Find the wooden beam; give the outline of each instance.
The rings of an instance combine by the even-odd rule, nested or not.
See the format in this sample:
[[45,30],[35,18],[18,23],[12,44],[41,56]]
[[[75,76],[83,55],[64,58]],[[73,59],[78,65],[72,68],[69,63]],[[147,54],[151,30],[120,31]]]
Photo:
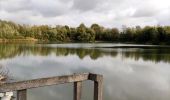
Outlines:
[[82,90],[82,82],[80,81],[78,82],[74,82],[74,89],[73,94],[74,92],[74,96],[73,100],[81,100]]
[[25,89],[23,90],[18,90],[17,93],[17,100],[27,100],[27,90]]
[[89,74],[90,73],[82,73],[84,74],[79,74],[69,75],[61,76],[46,78],[36,79],[32,80],[24,81],[9,83],[5,83],[0,85],[0,92],[5,92],[14,91],[28,89],[34,88],[47,86],[61,84],[73,82],[77,82],[81,81],[88,80]]

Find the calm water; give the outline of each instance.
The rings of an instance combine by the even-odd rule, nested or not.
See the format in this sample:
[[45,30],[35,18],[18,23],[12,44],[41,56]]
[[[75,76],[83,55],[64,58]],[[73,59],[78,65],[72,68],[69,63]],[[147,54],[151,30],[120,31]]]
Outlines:
[[[102,74],[104,75],[104,100],[169,100],[170,98],[170,49],[156,49],[152,48],[148,49],[140,48],[103,48],[105,47],[118,46],[122,46],[125,44],[117,44],[102,43],[98,44],[43,44],[45,45],[39,44],[0,44],[0,65],[4,66],[4,70],[8,70],[11,78],[15,81],[31,79],[60,75],[77,73],[84,72],[92,72]],[[28,100],[72,100],[72,95],[73,91],[72,84],[63,84],[65,85],[60,85],[40,88],[36,89],[32,89],[28,91]],[[92,100],[93,92],[92,86],[92,82],[88,81],[83,83],[83,96],[82,100]]]

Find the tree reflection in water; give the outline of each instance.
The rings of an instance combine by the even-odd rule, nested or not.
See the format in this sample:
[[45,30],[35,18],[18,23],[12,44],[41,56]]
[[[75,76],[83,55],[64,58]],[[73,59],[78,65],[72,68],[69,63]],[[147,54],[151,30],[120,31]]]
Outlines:
[[16,56],[25,55],[37,55],[46,56],[51,54],[55,52],[56,56],[61,56],[76,55],[81,59],[82,59],[86,56],[90,56],[90,58],[94,60],[106,55],[108,56],[117,57],[115,56],[120,55],[124,58],[130,58],[136,60],[142,59],[145,61],[161,62],[161,61],[170,63],[170,49],[164,49],[166,48],[161,49],[155,48],[157,49],[146,49],[140,48],[136,49],[126,48],[121,49],[111,48],[73,48],[56,47],[44,46],[38,46],[35,44],[0,44],[0,59],[3,59],[12,58]]

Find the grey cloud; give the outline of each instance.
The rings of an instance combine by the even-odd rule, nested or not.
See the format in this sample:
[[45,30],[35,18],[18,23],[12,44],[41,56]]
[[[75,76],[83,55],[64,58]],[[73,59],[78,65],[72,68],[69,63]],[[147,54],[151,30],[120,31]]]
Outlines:
[[27,0],[22,0],[24,1],[18,0],[3,0],[0,2],[0,6],[1,10],[4,10],[8,12],[16,12],[22,10],[24,10],[28,8],[28,4],[29,4]]
[[166,25],[170,24],[169,21],[170,3],[170,1],[166,0],[113,0],[0,0],[0,19],[11,20],[17,22],[24,22],[24,24],[54,24],[66,24],[74,26],[76,26],[83,22],[87,25],[89,25],[93,23],[98,23],[104,26],[109,27],[119,27],[123,25],[127,25],[131,26],[140,25],[144,26],[145,25],[153,25],[159,23],[161,23],[161,25]]
[[[32,0],[33,1],[32,4],[32,8],[35,8],[33,9],[40,13],[44,16],[46,17],[49,16],[53,17],[63,15],[68,13],[69,12],[72,5],[72,2],[67,0],[68,1],[65,0],[63,1],[59,0],[48,0],[48,2],[45,2],[45,1],[42,3],[41,4],[42,0],[38,0],[38,2],[35,2]],[[67,2],[63,2],[65,1],[66,1]]]
[[[31,11],[35,13],[39,14],[45,17],[52,17],[59,16],[66,13],[67,12],[69,8],[70,2],[64,3],[65,2],[61,2],[57,0],[56,1],[54,0],[48,0],[47,2],[40,0],[15,0],[11,1],[2,1],[2,3],[0,5],[2,8],[4,10],[10,13],[13,13],[25,11]],[[10,5],[12,6],[9,6]]]
[[151,7],[142,7],[144,8],[140,8],[136,10],[133,16],[136,17],[151,17],[159,13],[159,9],[158,9]]
[[73,3],[73,8],[74,8],[81,11],[85,11],[92,10],[97,7],[100,2],[100,0],[74,0]]
[[[169,22],[170,16],[170,7],[161,12],[161,14],[157,16],[156,17],[159,22],[158,24],[163,25],[170,25],[170,20]],[[163,16],[163,17],[162,18],[162,16]]]

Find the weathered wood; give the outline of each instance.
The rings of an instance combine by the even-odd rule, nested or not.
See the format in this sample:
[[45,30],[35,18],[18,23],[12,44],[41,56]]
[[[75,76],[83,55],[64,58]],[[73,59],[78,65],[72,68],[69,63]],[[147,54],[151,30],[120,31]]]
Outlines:
[[102,90],[103,92],[102,88],[103,90],[102,86],[103,88],[103,83],[101,82],[94,81],[94,100],[103,100],[103,93]]
[[94,81],[94,100],[103,100],[103,76],[101,75],[95,74],[91,74],[90,72],[89,77],[88,79]]
[[5,83],[0,85],[0,92],[4,92],[15,91],[19,90],[28,89],[40,87],[54,85],[68,83],[72,82],[76,82],[81,81],[88,80],[88,76],[89,74],[87,73],[83,73],[85,74],[78,74],[70,75],[62,76],[47,78],[36,79],[32,80],[24,81],[9,83]]
[[25,89],[23,90],[18,90],[17,93],[17,100],[27,100],[27,90]]
[[82,85],[82,81],[89,80],[94,81],[94,100],[103,100],[103,93],[102,95],[103,89],[103,76],[101,75],[89,73],[84,73],[82,74],[77,74],[61,76],[46,78],[37,79],[25,81],[15,82],[10,83],[6,83],[0,84],[0,93],[12,91],[17,91],[17,100],[26,100],[27,96],[26,95],[26,90],[28,89],[42,87],[46,86],[62,84],[67,83],[74,82],[74,100],[79,100],[81,99]]
[[99,81],[103,80],[103,76],[102,75],[89,73],[89,75],[88,79],[94,81]]
[[74,82],[74,89],[73,94],[74,92],[73,100],[81,100],[82,90],[82,82],[80,81],[78,82]]

